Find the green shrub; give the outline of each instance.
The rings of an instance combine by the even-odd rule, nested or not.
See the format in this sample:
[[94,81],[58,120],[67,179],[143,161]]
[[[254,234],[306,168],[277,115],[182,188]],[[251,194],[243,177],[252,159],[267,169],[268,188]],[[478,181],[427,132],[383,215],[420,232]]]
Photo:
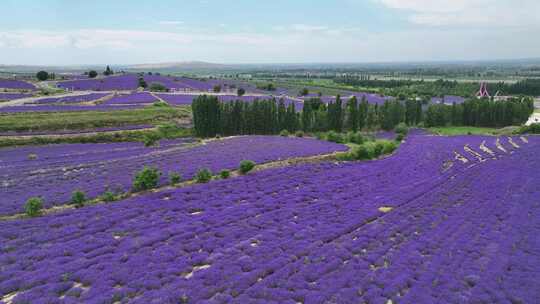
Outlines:
[[205,183],[209,182],[212,178],[212,174],[210,170],[205,168],[201,169],[197,172],[195,179],[197,183]]
[[180,174],[175,172],[170,172],[169,175],[169,180],[171,185],[175,185],[179,183],[180,183],[181,179],[182,179]]
[[244,160],[240,162],[240,164],[239,169],[241,174],[245,174],[252,170],[255,166],[255,163],[252,161],[248,160]]
[[400,142],[404,140],[405,136],[402,134],[397,134],[396,139],[397,142]]
[[366,143],[364,143],[364,144],[354,148],[351,153],[353,158],[359,160],[368,160],[373,158],[374,156],[374,144],[370,142]]
[[161,101],[157,101],[152,104],[155,107],[169,107],[169,104],[167,102]]
[[169,138],[174,137],[180,130],[181,132],[181,128],[177,127],[174,123],[166,123],[158,126],[158,128],[157,128],[159,133],[162,137]]
[[164,92],[168,91],[167,87],[166,86],[159,82],[152,82],[149,87],[150,91],[160,92]]
[[362,132],[349,132],[347,135],[347,142],[361,145],[362,144],[365,142],[366,142],[366,138],[360,133]]
[[534,123],[530,125],[522,127],[519,129],[518,133],[523,134],[540,134],[540,123]]
[[339,143],[343,143],[344,142],[343,137],[342,135],[333,131],[329,131],[326,135],[326,139],[331,142]]
[[133,191],[142,191],[152,189],[157,187],[158,185],[161,174],[157,168],[145,167],[142,170],[136,173],[133,183]]
[[373,158],[377,158],[381,155],[383,154],[384,146],[385,146],[384,141],[376,141],[375,144],[373,152]]
[[117,198],[117,197],[113,192],[108,190],[109,191],[105,191],[101,196],[101,200],[105,201],[106,202],[112,202],[116,200]]
[[304,132],[300,130],[298,131],[296,131],[295,134],[296,137],[304,137]]
[[159,143],[160,137],[158,134],[152,132],[144,135],[144,145],[147,147],[153,146]]
[[222,179],[226,179],[230,177],[230,171],[228,170],[221,170],[219,174]]
[[33,197],[29,199],[28,199],[25,205],[25,211],[27,215],[31,217],[35,217],[41,215],[41,210],[43,207],[43,202],[41,198],[37,197]]
[[340,161],[350,161],[355,159],[353,152],[352,151],[350,152],[345,152],[339,153],[336,155],[336,159]]
[[408,134],[409,129],[405,123],[399,123],[394,129],[394,130],[397,134],[401,134],[406,135]]
[[87,199],[85,193],[79,190],[77,190],[72,193],[71,200],[70,202],[78,208],[81,207],[83,207]]
[[280,132],[280,136],[287,137],[289,136],[289,131],[285,129]]
[[382,144],[383,145],[382,154],[384,155],[393,153],[397,148],[398,146],[396,142],[390,141],[383,141]]

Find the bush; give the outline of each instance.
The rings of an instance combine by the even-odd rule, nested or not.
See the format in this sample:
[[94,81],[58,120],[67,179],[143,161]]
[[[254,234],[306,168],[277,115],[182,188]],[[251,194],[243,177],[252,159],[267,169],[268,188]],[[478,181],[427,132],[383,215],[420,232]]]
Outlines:
[[179,183],[180,183],[181,179],[181,175],[178,173],[174,172],[170,172],[169,175],[169,180],[171,185],[175,185]]
[[383,141],[376,141],[375,144],[373,152],[373,158],[376,158],[383,154],[384,146],[385,145]]
[[201,169],[197,172],[195,179],[197,183],[205,183],[209,182],[212,178],[212,174],[210,170],[205,168]]
[[94,70],[92,70],[88,72],[88,76],[89,78],[93,78],[97,77],[98,73]]
[[405,123],[399,123],[394,129],[394,130],[397,134],[401,134],[406,135],[408,134],[409,129]]
[[397,134],[396,139],[397,142],[400,142],[404,140],[405,136],[402,134]]
[[362,144],[365,142],[366,142],[366,138],[359,132],[349,132],[347,135],[347,142],[361,145]]
[[296,131],[295,134],[296,137],[304,137],[304,132],[299,130],[300,131]]
[[152,106],[157,107],[169,107],[169,104],[163,101],[157,101],[153,103]]
[[166,124],[159,125],[158,128],[159,136],[163,138],[173,138],[183,131],[183,130],[173,123],[164,123]]
[[226,179],[230,177],[230,171],[228,170],[221,170],[219,174],[222,179]]
[[241,88],[238,88],[237,91],[237,96],[243,96],[245,93],[245,89]]
[[255,166],[255,163],[252,161],[248,160],[244,160],[240,162],[239,171],[240,169],[241,174],[245,174],[252,170]]
[[287,137],[289,136],[289,134],[288,130],[284,130],[286,129],[282,130],[280,133],[280,136]]
[[372,159],[374,154],[374,144],[370,143],[366,143],[364,144],[354,148],[351,153],[353,158],[359,160],[365,160]]
[[101,196],[101,200],[105,201],[106,202],[112,202],[116,200],[117,198],[117,196],[111,191],[105,191]]
[[540,123],[534,123],[528,126],[525,126],[519,129],[518,133],[523,134],[540,134]]
[[397,148],[398,146],[396,142],[390,141],[383,141],[382,144],[383,145],[382,154],[384,155],[393,153]]
[[161,174],[157,168],[145,167],[136,174],[133,183],[133,191],[142,191],[152,189],[157,187],[158,185]]
[[343,143],[343,136],[340,134],[333,131],[329,131],[326,136],[326,139],[331,142],[338,143]]
[[150,133],[146,134],[145,134],[143,139],[145,147],[148,147],[153,146],[158,144],[160,139],[161,139],[159,135],[153,132]]
[[160,92],[164,92],[168,91],[167,87],[161,83],[157,82],[152,82],[149,87],[150,91]]
[[78,208],[81,207],[83,207],[85,202],[87,199],[85,193],[79,190],[72,192],[71,200],[70,202]]
[[43,202],[41,198],[37,197],[33,197],[33,198],[28,199],[25,205],[25,211],[27,215],[31,217],[35,217],[41,215],[41,210],[43,207]]

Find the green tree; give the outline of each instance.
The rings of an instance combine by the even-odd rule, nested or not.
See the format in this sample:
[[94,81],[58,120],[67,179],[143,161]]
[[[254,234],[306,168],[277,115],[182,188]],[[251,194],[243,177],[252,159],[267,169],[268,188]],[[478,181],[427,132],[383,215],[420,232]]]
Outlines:
[[359,113],[358,102],[355,96],[354,96],[347,101],[347,128],[355,133],[358,129],[359,125]]
[[45,71],[39,71],[38,73],[37,71],[36,78],[41,81],[45,81],[45,80],[49,79],[49,73]]
[[109,65],[108,66],[107,64],[106,69],[103,73],[105,76],[109,76],[114,74],[113,70],[111,69]]

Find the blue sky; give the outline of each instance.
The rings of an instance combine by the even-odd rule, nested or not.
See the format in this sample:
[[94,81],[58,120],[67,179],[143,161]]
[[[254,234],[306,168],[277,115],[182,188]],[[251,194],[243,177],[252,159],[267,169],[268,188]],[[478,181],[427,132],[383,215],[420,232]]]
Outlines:
[[147,1],[129,0],[3,0],[0,22],[0,64],[98,64],[111,63],[122,64],[199,60],[226,63],[344,62],[412,61],[515,58],[538,57],[540,46],[538,35],[540,28],[540,19],[536,15],[540,8],[538,0],[520,0],[519,5],[513,0],[253,0],[176,0]]

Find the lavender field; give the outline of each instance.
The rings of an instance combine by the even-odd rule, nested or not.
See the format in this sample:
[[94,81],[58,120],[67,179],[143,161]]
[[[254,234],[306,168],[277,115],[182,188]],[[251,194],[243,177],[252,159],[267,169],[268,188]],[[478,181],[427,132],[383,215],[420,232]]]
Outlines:
[[85,191],[89,197],[97,197],[107,190],[129,191],[134,174],[145,166],[158,167],[163,173],[160,184],[166,184],[169,172],[178,172],[186,179],[191,179],[199,169],[206,168],[216,173],[223,169],[236,169],[242,160],[251,160],[259,163],[263,163],[295,157],[325,154],[347,150],[345,146],[312,139],[287,138],[276,136],[247,136],[213,141],[203,144],[193,144],[191,140],[162,141],[159,147],[146,147],[141,143],[83,144],[73,144],[0,149],[0,177],[1,183],[0,194],[2,198],[0,205],[0,216],[23,212],[25,200],[38,195],[44,199],[46,207],[65,204],[69,201],[72,192],[76,190]]
[[[92,206],[37,218],[0,222],[0,294],[5,303],[379,303],[535,303],[540,297],[538,264],[540,247],[537,236],[540,222],[538,137],[494,137],[472,136],[440,137],[413,133],[393,156],[372,162],[321,163],[303,164],[264,170],[236,178],[138,196],[116,203]],[[309,154],[316,150],[325,153],[342,148],[309,140],[257,137],[241,137],[188,149],[185,142],[166,142],[148,152],[157,155],[173,150],[184,153],[173,166],[188,174],[190,166],[200,153],[207,153],[205,166],[225,167],[232,158],[259,157],[258,162]],[[117,155],[120,159],[137,158],[143,148],[136,145],[96,146],[90,152],[78,154],[66,147],[8,151],[2,172],[13,170],[11,176],[22,176],[14,187],[38,189],[32,183],[33,175],[22,177],[35,169],[25,158],[25,154],[35,152],[54,177],[54,166],[66,168],[83,162],[99,162],[104,156]],[[17,210],[17,203],[2,205],[4,214]],[[48,177],[52,185],[62,185],[61,181]],[[56,157],[63,153],[71,153],[71,157]]]

